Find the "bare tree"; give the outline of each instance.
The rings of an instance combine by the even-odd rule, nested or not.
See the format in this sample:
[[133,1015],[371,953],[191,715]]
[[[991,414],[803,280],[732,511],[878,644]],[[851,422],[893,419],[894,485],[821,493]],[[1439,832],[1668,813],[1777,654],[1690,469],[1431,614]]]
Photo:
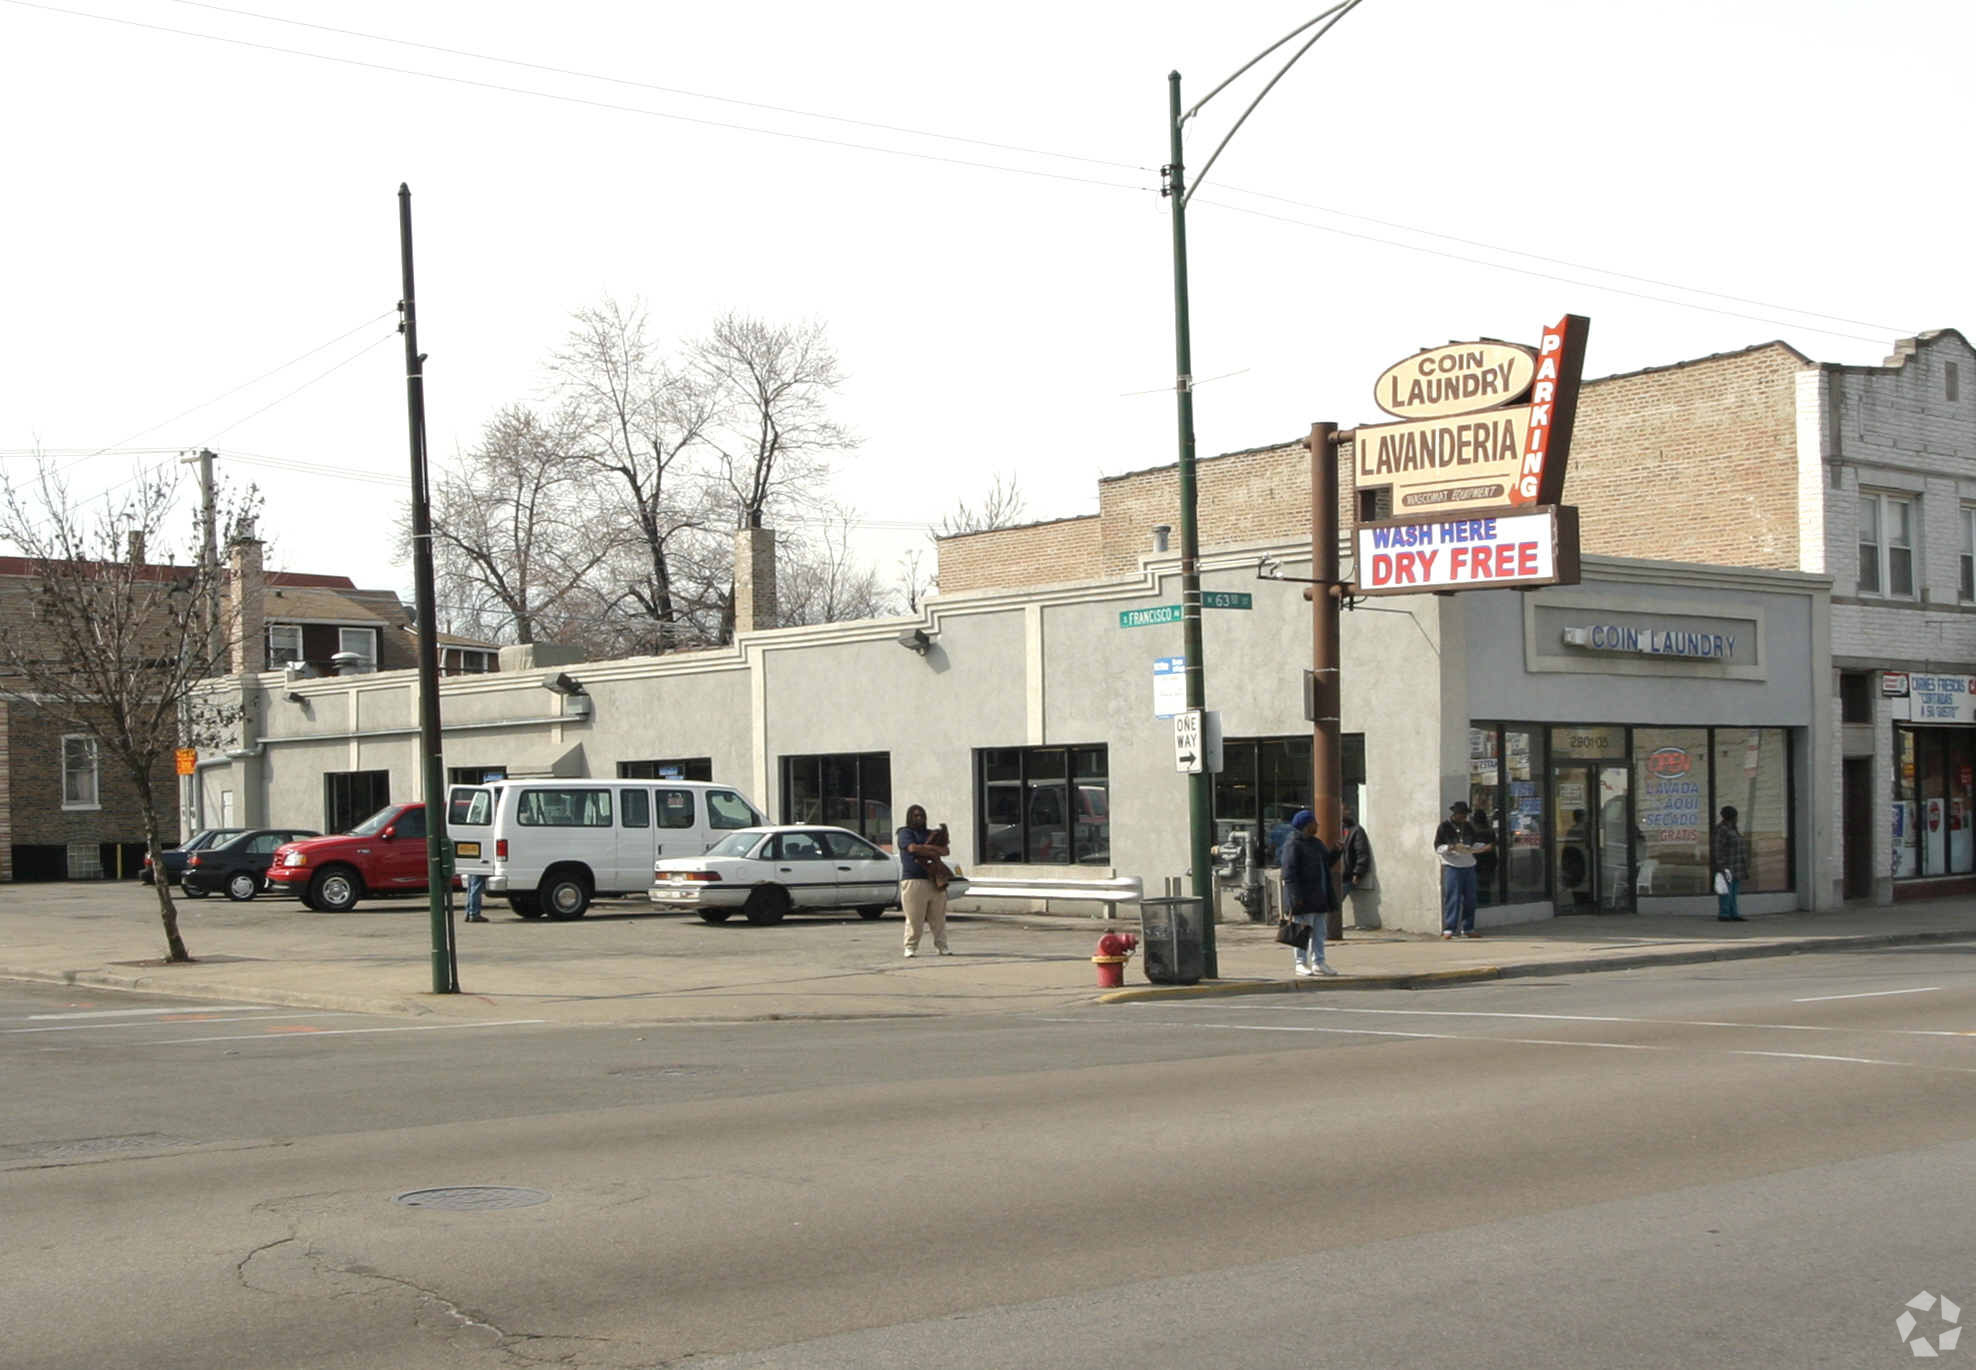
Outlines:
[[962,499],[957,501],[954,510],[943,517],[933,530],[935,539],[1014,526],[1023,518],[1026,503],[1014,472],[996,474],[988,491],[976,505]]
[[854,446],[851,434],[829,417],[829,399],[843,381],[839,360],[820,323],[778,327],[748,316],[729,314],[716,321],[709,335],[694,347],[695,367],[720,400],[720,421],[707,434],[734,502],[737,527],[762,527],[765,512],[782,497],[806,503],[799,487],[825,470],[831,453]]
[[705,482],[675,479],[675,469],[703,440],[718,411],[712,381],[693,370],[671,368],[649,343],[645,312],[635,301],[628,309],[609,299],[599,306],[578,311],[563,347],[551,356],[550,373],[576,417],[580,456],[603,478],[605,505],[621,536],[637,551],[636,563],[624,556],[612,563],[621,576],[599,600],[608,614],[637,621],[625,630],[644,641],[644,651],[665,651],[672,646],[688,606],[681,603],[674,562],[680,543],[708,524],[711,513]]
[[590,469],[577,454],[577,417],[566,410],[545,420],[523,405],[509,405],[487,424],[479,444],[442,471],[433,498],[433,553],[440,600],[449,610],[440,619],[453,627],[521,643],[535,642],[543,625],[566,617],[588,578],[614,550],[612,538],[600,534],[589,514],[585,488]]
[[[27,490],[0,475],[0,538],[18,548],[30,565],[30,605],[0,638],[0,697],[33,710],[62,733],[80,735],[127,779],[139,802],[152,869],[163,871],[159,788],[173,772],[167,767],[177,746],[220,746],[240,709],[199,688],[204,680],[228,670],[222,657],[235,634],[224,622],[219,633],[209,632],[209,595],[219,571],[189,555],[190,565],[152,564],[145,555],[171,551],[164,535],[177,505],[176,468],[141,475],[87,511],[77,505],[55,468],[44,462]],[[154,880],[169,961],[192,960],[181,936],[168,881]],[[235,519],[249,518],[255,499],[252,492],[234,504]]]
[[839,506],[823,521],[814,537],[788,540],[778,563],[777,605],[780,626],[798,626],[886,616],[894,612],[895,602],[876,572],[853,559],[849,543],[853,512]]
[[932,589],[932,579],[923,568],[924,548],[914,547],[901,556],[899,567],[899,576],[907,613],[917,613],[921,603]]

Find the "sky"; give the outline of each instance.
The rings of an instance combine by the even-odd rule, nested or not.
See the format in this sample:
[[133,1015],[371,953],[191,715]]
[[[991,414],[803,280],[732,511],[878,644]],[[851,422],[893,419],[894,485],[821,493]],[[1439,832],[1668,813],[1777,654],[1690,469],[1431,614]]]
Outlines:
[[[544,362],[578,310],[610,298],[642,302],[658,340],[677,345],[729,311],[825,326],[847,373],[835,410],[861,441],[836,461],[823,493],[856,510],[855,553],[889,579],[956,499],[978,500],[997,474],[1016,480],[1034,520],[1096,512],[1099,478],[1175,460],[1172,236],[1159,170],[1168,159],[1167,72],[1179,69],[1190,106],[1326,3],[1013,0],[981,10],[913,3],[557,3],[0,0],[0,105],[9,193],[0,229],[0,461],[17,478],[48,457],[84,498],[208,445],[225,480],[261,487],[271,565],[410,592],[392,530],[409,494],[396,190],[413,190],[419,330],[433,461],[468,448],[498,407],[544,397]],[[1966,1],[1612,0],[1362,0],[1272,89],[1200,183],[1198,172],[1291,48],[1214,97],[1185,126],[1197,449],[1203,456],[1298,438],[1313,421],[1374,422],[1373,378],[1416,349],[1482,336],[1524,341],[1567,311],[1591,318],[1586,376],[1602,376],[1782,339],[1818,361],[1876,363],[1917,331],[1976,327],[1976,281],[1950,264],[1971,215],[1964,88],[1976,12]]]

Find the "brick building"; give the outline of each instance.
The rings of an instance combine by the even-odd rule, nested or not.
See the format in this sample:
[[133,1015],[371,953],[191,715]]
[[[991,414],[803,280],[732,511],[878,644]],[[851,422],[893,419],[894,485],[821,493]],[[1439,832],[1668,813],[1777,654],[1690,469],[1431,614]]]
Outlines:
[[[1586,382],[1581,397],[1565,500],[1579,509],[1585,554],[1804,573],[1831,578],[1832,745],[1818,749],[1830,773],[1801,779],[1830,801],[1819,825],[1840,836],[1834,850],[1818,854],[1820,898],[1875,898],[1976,889],[1976,398],[1961,393],[1976,376],[1976,355],[1959,332],[1942,330],[1901,341],[1882,365],[1819,364],[1782,341]],[[1153,528],[1177,522],[1177,470],[1169,464],[1100,480],[1098,514],[940,540],[939,579],[942,594],[1005,591],[1118,576],[1154,546]],[[1197,468],[1201,546],[1204,551],[1309,534],[1309,459],[1301,439],[1201,460]],[[1339,446],[1341,509],[1357,509],[1351,432]]]
[[[25,699],[0,701],[0,881],[133,877],[140,869],[146,847],[141,803],[131,782],[89,735],[63,727]],[[228,593],[241,592],[226,616],[241,629],[230,647],[234,672],[292,663],[298,677],[415,667],[418,636],[395,592],[359,589],[349,577],[297,572],[263,572],[260,543],[248,537],[230,547]],[[39,582],[33,560],[0,556],[0,632],[31,631]],[[441,635],[442,664],[448,675],[496,670],[496,647],[452,635]],[[181,782],[167,761],[150,778],[166,841],[181,836]],[[141,577],[164,583],[188,568],[144,563]]]

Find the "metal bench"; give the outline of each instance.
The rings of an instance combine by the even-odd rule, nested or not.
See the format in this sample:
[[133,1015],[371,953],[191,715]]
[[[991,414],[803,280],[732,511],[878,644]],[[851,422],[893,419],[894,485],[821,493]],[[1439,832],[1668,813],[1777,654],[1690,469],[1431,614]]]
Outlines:
[[979,899],[1020,899],[1036,901],[1098,903],[1104,906],[1103,918],[1118,918],[1117,906],[1122,903],[1137,903],[1142,897],[1142,881],[1137,877],[1121,877],[1097,880],[1026,878],[965,877],[966,888],[954,897],[958,903]]

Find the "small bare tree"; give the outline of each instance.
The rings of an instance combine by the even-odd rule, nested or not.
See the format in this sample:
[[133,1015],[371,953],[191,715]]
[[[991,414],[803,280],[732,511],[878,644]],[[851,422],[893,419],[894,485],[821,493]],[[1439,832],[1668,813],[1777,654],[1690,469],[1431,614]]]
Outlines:
[[976,505],[963,499],[957,500],[954,510],[943,517],[933,530],[935,539],[1014,526],[1023,518],[1026,503],[1014,472],[997,474],[988,491]]
[[[44,461],[26,490],[0,475],[0,539],[16,547],[30,565],[23,595],[32,605],[0,640],[0,698],[25,706],[64,733],[79,734],[128,781],[140,805],[152,870],[162,872],[163,835],[158,788],[178,746],[219,746],[240,716],[238,707],[198,688],[207,677],[225,673],[233,633],[224,622],[215,633],[209,620],[217,567],[202,568],[195,551],[184,565],[152,563],[145,556],[171,552],[165,532],[177,513],[176,467],[143,474],[86,509],[76,504],[57,470]],[[169,961],[189,962],[167,880],[154,880]],[[235,505],[232,523],[252,515],[252,491]]]
[[813,537],[790,541],[779,559],[777,603],[779,626],[800,626],[886,616],[893,612],[896,604],[875,570],[856,561],[851,554],[850,539],[853,512],[841,507],[834,509]]

